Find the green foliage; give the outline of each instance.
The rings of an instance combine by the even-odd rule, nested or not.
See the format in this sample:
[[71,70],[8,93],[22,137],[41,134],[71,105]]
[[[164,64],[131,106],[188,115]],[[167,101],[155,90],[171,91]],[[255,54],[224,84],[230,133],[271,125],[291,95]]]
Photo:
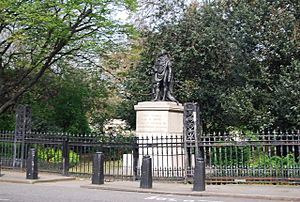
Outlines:
[[15,129],[15,114],[10,111],[4,114],[0,114],[0,126],[1,130],[5,130],[12,131]]
[[[76,133],[80,133],[89,132],[89,129],[87,117],[88,105],[89,105],[88,100],[90,97],[89,89],[84,82],[80,81],[78,75],[70,74],[72,75],[66,75],[65,78],[59,81],[57,96],[51,99],[50,103],[53,108],[53,117],[50,118],[55,122],[55,126],[62,128],[64,132]],[[73,78],[69,77],[73,76]]]
[[279,157],[281,156],[270,156],[266,154],[262,154],[255,158],[250,161],[250,167],[255,168],[262,168],[264,167],[278,169],[286,168],[290,168],[299,167],[300,165],[299,160],[300,160],[298,156],[298,161],[296,158],[294,154],[292,153],[290,153],[285,156]]
[[217,147],[212,148],[210,158],[210,162],[215,166],[235,166],[239,165],[240,166],[244,166],[248,164],[250,160],[251,156],[251,148],[249,147],[238,147],[224,146],[226,147],[215,148]]
[[132,71],[131,78],[126,85],[129,92],[129,106],[138,101],[150,99],[151,73],[151,67],[158,52],[163,48],[170,52],[173,60],[176,81],[175,86],[176,97],[182,102],[199,102],[204,120],[204,130],[225,130],[229,127],[243,127],[249,130],[256,130],[264,128],[299,128],[299,88],[299,60],[300,56],[299,49],[300,42],[299,23],[299,11],[300,5],[299,1],[290,1],[282,0],[276,1],[256,0],[254,1],[218,1],[202,6],[193,5],[188,8],[180,20],[161,26],[156,32],[146,31],[142,35],[145,40],[141,63]]
[[63,74],[67,64],[72,66],[83,67],[93,67],[98,66],[96,61],[102,53],[114,51],[117,45],[124,41],[123,39],[129,37],[133,30],[132,26],[115,20],[115,10],[126,10],[130,9],[134,10],[136,6],[136,0],[93,0],[71,1],[40,0],[30,1],[9,0],[0,2],[0,72],[0,113],[4,112],[12,106],[27,92],[48,72],[53,72]]
[[[47,148],[40,148],[39,146],[38,151],[38,159],[50,163],[58,164],[56,163],[62,163],[63,158],[63,154],[61,149]],[[78,163],[79,163],[80,159],[79,154],[71,150],[69,152],[69,162],[72,167]]]
[[210,151],[209,160],[212,165],[216,166],[235,167],[236,166],[252,168],[270,168],[274,169],[291,168],[300,167],[300,157],[296,157],[294,153],[290,153],[285,156],[268,155],[260,149],[258,149],[253,152],[250,146],[235,147],[228,146],[226,147],[213,147]]
[[300,102],[299,98],[300,92],[300,60],[294,60],[291,65],[282,68],[282,73],[279,77],[278,85],[274,88],[274,97],[276,97],[276,101],[274,98],[274,112],[278,118],[278,126],[281,128],[287,127],[285,128],[296,126],[300,123]]
[[[124,100],[117,106],[116,107],[116,116],[123,120],[126,120],[129,125],[131,129],[135,129],[136,125],[136,115],[134,111],[133,107],[137,102],[136,100],[132,99],[128,100]],[[142,101],[141,99],[140,101]]]
[[99,74],[94,71],[90,70],[71,68],[66,68],[64,75],[46,74],[36,86],[32,88],[31,92],[26,93],[22,100],[20,102],[28,105],[32,107],[32,129],[35,131],[40,131],[44,132],[55,131],[66,132],[75,134],[80,133],[87,133],[91,132],[90,125],[94,125],[95,122],[101,125],[108,118],[109,114],[104,111],[109,110],[105,103],[108,98],[108,86],[105,81],[102,81],[98,79]]

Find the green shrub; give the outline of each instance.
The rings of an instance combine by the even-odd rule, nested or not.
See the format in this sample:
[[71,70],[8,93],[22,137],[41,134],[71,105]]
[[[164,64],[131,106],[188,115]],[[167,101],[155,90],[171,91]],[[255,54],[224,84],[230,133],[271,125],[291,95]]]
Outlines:
[[[44,161],[46,161],[50,163],[62,163],[63,159],[63,153],[61,149],[49,148],[39,148],[38,151],[38,159]],[[79,154],[71,150],[69,152],[69,162],[71,166],[73,166],[80,162]]]
[[250,167],[255,168],[268,167],[276,169],[286,168],[290,168],[300,166],[300,164],[297,160],[294,154],[292,153],[290,153],[285,156],[279,157],[281,156],[269,156],[266,154],[262,154],[258,157],[251,160],[250,163]]
[[251,153],[251,151],[250,147],[245,146],[243,147],[235,147],[229,146],[227,147],[216,147],[212,148],[210,152],[211,152],[210,156],[212,164],[215,166],[226,166],[245,165],[249,162]]

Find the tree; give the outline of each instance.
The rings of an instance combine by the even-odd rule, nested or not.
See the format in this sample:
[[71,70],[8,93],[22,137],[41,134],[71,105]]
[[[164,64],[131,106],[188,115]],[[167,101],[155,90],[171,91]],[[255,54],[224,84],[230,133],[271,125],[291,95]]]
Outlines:
[[134,22],[138,29],[143,30],[155,30],[162,26],[166,24],[168,24],[180,19],[187,5],[186,1],[184,0],[166,0],[162,1],[158,0],[138,0],[139,7],[137,14],[133,16]]
[[299,97],[300,93],[300,79],[299,81],[300,73],[300,60],[295,60],[289,65],[282,68],[282,74],[279,76],[278,85],[275,86],[274,91],[274,95],[273,106],[274,104],[273,110],[276,117],[277,117],[276,124],[279,128],[286,128],[288,129],[299,126],[300,120],[300,101]]
[[57,131],[73,133],[88,133],[95,130],[96,126],[102,127],[103,122],[112,114],[112,110],[108,104],[107,106],[107,101],[109,98],[109,93],[107,81],[99,79],[97,72],[88,70],[68,67],[63,75],[59,75],[51,73],[47,73],[35,86],[20,99],[19,103],[25,103],[32,107],[32,130],[42,132]]
[[[128,91],[129,85],[133,84],[135,80],[135,74],[140,72],[135,71],[135,67],[139,62],[141,58],[140,54],[143,50],[141,39],[137,37],[136,40],[132,41],[130,48],[122,49],[115,53],[109,54],[104,57],[103,66],[106,71],[110,70],[108,75],[106,74],[110,81],[109,86],[109,96],[107,101],[107,105],[110,106],[111,118],[114,118],[126,120],[129,125],[133,130],[135,127],[135,114],[133,111],[133,106],[136,100],[135,101],[134,95],[131,94],[132,91]],[[143,89],[143,84],[141,86]]]
[[101,0],[65,1],[49,0],[43,1],[39,0],[33,1],[8,0],[0,2],[0,114],[16,103],[21,96],[36,84],[47,71],[58,73],[62,73],[66,63],[79,66],[89,66],[95,63],[94,58],[98,58],[100,54],[105,50],[111,50],[116,41],[124,34],[129,33],[130,27],[125,24],[121,24],[112,19],[112,15],[115,8],[133,9],[135,6],[135,0]]
[[[173,61],[177,82],[175,86],[175,93],[181,102],[193,101],[200,103],[205,129],[224,130],[230,127],[246,128],[252,130],[266,128],[276,128],[299,127],[298,116],[299,103],[295,97],[299,96],[299,84],[292,75],[296,72],[300,56],[299,49],[300,43],[299,24],[299,1],[289,0],[272,1],[256,0],[254,1],[217,1],[204,5],[192,4],[180,19],[160,26],[155,32],[147,31],[142,34],[145,39],[145,47],[140,65],[136,66],[138,73],[133,72],[134,78],[127,84],[132,96],[130,100],[149,100],[151,96],[145,97],[151,85],[150,70],[158,51],[162,48],[168,50],[173,57]],[[293,91],[293,101],[285,106],[284,101]],[[284,84],[289,88],[284,88]]]

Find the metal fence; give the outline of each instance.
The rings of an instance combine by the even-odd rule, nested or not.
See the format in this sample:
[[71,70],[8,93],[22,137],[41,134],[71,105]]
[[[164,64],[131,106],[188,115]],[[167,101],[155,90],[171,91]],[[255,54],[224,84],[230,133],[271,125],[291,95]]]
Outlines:
[[[133,160],[133,155],[127,155],[135,152],[137,147],[135,137],[109,137],[102,135],[92,134],[80,135],[57,133],[28,133],[25,135],[24,142],[14,138],[15,134],[12,132],[7,131],[0,134],[0,155],[3,167],[26,168],[26,161],[28,152],[30,148],[36,148],[37,150],[39,170],[43,171],[61,173],[67,175],[92,175],[92,164],[93,154],[98,151],[102,151],[105,155],[105,173],[107,176],[120,177],[132,177],[137,175],[136,172],[130,164]],[[21,151],[24,151],[25,156],[21,159]],[[25,148],[21,148],[23,144]]]
[[231,178],[231,180],[236,180],[243,179],[243,180],[289,182],[296,183],[300,183],[300,158],[299,154],[300,148],[300,131],[278,132],[274,131],[270,132],[245,134],[241,133],[216,133],[204,135],[201,137],[200,144],[204,149],[206,160],[206,172],[209,177],[218,179],[227,178]]
[[[26,167],[26,161],[28,150],[36,147],[38,156],[39,170],[74,175],[85,175],[90,176],[92,173],[92,157],[95,152],[100,151],[105,154],[104,174],[109,178],[134,179],[139,178],[142,156],[149,154],[152,158],[153,177],[157,179],[186,180],[193,176],[194,152],[184,152],[184,144],[182,136],[178,135],[166,134],[158,136],[140,137],[141,138],[120,136],[112,137],[97,134],[77,135],[54,133],[27,133],[23,141],[14,138],[14,132],[4,131],[0,133],[0,155],[3,167]],[[199,146],[205,157],[206,165],[206,178],[212,180],[225,180],[229,181],[244,180],[287,181],[295,183],[300,182],[300,159],[299,155],[300,147],[300,131],[290,131],[288,132],[271,132],[246,134],[240,133],[220,133],[204,134],[199,137]],[[190,161],[191,167],[185,168],[185,161]],[[25,154],[22,158],[21,151]]]

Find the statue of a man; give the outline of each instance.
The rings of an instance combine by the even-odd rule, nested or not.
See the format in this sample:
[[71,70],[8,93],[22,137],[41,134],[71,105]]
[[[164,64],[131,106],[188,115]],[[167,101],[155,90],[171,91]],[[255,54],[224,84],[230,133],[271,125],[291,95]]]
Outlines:
[[152,89],[153,97],[153,101],[168,101],[179,102],[174,98],[173,93],[173,87],[174,83],[173,76],[172,63],[171,65],[170,55],[164,50],[162,50],[158,56],[154,65],[152,68],[153,70],[153,84]]

